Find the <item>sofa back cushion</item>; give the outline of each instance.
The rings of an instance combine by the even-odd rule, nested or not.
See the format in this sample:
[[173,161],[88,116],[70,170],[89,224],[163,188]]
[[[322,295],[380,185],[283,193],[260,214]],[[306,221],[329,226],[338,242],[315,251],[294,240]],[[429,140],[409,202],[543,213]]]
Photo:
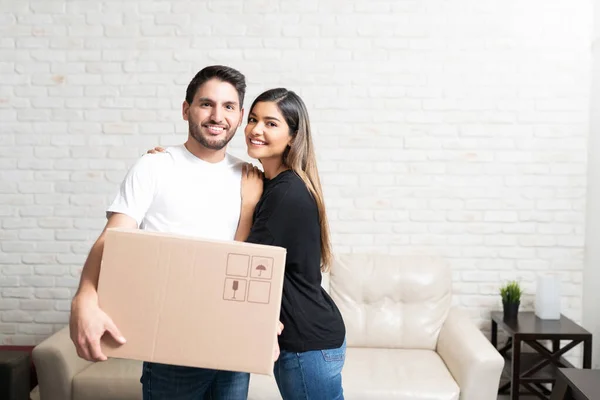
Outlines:
[[346,325],[348,347],[414,348],[434,350],[441,327],[450,309],[452,278],[450,269],[441,259],[424,256],[403,256],[345,254],[337,256],[330,273],[329,282],[329,293],[341,311]]

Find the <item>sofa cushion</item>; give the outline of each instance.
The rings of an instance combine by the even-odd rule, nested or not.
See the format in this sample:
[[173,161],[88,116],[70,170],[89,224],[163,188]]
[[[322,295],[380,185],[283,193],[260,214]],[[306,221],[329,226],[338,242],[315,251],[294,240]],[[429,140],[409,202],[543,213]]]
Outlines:
[[[459,387],[438,354],[430,350],[375,349],[361,348],[348,348],[346,361],[342,374],[345,400],[354,400],[374,399],[381,400],[391,399],[400,400],[457,400],[459,396]],[[273,377],[252,374],[250,381],[250,386],[248,400],[277,400],[281,399],[276,383]]]
[[111,400],[115,399],[126,400],[142,400],[142,387],[140,381],[142,370],[142,364],[140,361],[109,358],[107,361],[94,363],[75,376],[73,380],[73,400]]
[[343,315],[347,330],[347,342],[349,347],[368,347],[418,349],[435,349],[440,330],[451,306],[451,291],[452,281],[451,270],[441,259],[423,256],[403,256],[345,254],[337,256],[330,273],[330,293]]
[[403,400],[459,400],[459,388],[443,361],[436,352],[429,350],[421,350],[348,348],[346,362],[342,374],[345,398],[349,400],[356,399],[373,399],[384,400],[388,399]]

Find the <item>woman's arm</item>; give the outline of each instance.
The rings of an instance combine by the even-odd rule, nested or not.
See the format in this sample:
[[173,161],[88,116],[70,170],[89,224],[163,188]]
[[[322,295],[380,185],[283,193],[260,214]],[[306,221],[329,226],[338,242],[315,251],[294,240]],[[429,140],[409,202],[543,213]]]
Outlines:
[[242,203],[242,205],[240,217],[234,240],[237,241],[246,241],[250,233],[252,225],[253,220],[253,216],[255,208],[255,205],[248,205]]
[[263,191],[263,174],[259,169],[249,164],[243,166],[242,175],[242,186],[241,191],[242,203],[240,217],[234,240],[239,241],[246,241],[250,234],[253,221],[253,216],[256,205],[260,199]]

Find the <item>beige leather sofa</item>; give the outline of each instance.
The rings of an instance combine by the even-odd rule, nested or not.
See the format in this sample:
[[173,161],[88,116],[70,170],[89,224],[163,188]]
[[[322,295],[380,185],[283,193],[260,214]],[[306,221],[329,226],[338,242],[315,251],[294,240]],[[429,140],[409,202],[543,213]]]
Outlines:
[[[347,356],[343,374],[345,399],[457,400],[495,400],[504,360],[462,310],[452,306],[451,271],[442,260],[425,257],[405,257],[362,255],[343,255],[338,257],[329,278],[324,284],[342,311],[347,327]],[[94,364],[77,358],[66,327],[40,344],[34,349],[33,357],[38,373],[40,400],[126,400],[141,399],[140,362],[114,359]],[[266,376],[251,375],[249,400],[280,399],[274,379]]]

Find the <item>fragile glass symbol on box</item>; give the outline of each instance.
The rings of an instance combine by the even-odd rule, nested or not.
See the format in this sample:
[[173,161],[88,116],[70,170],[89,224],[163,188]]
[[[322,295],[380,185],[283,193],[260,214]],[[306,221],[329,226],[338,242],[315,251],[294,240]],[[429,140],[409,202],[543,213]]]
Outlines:
[[247,281],[243,279],[238,279],[226,278],[225,283],[223,297],[224,300],[228,300],[242,302],[246,301]]
[[235,299],[235,293],[238,289],[239,285],[239,281],[235,280],[234,279],[232,286],[233,292],[234,290],[233,299]]

